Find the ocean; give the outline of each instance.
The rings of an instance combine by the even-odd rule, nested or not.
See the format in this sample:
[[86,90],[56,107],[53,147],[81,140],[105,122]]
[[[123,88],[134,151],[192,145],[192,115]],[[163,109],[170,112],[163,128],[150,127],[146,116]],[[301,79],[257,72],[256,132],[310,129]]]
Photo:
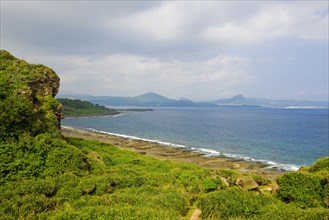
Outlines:
[[69,118],[62,120],[62,126],[94,131],[157,142],[167,145],[184,148],[203,153],[206,156],[222,156],[267,164],[269,168],[276,168],[280,170],[296,170],[301,166],[309,166],[319,158],[329,156],[329,124],[328,109],[271,109],[263,108],[219,107],[217,108],[155,108],[151,111],[128,112],[114,117],[106,116]]

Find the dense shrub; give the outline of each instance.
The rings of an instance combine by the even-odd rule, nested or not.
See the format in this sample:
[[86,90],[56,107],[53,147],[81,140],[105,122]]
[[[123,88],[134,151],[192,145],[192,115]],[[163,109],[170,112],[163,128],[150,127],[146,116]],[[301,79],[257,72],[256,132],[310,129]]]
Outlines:
[[317,208],[302,209],[297,207],[293,204],[287,204],[280,202],[276,202],[276,203],[268,205],[262,208],[257,216],[254,216],[253,219],[257,219],[261,220],[265,219],[278,220],[286,219],[288,220],[292,219],[305,220],[325,220],[329,219],[329,209]]
[[280,199],[286,202],[293,202],[300,207],[304,208],[309,207],[319,207],[323,206],[323,188],[325,183],[323,177],[310,173],[294,172],[290,172],[292,173],[287,173],[278,178],[277,180],[279,187],[278,195]]
[[234,217],[246,217],[251,218],[259,214],[261,210],[265,205],[272,204],[275,200],[265,197],[261,196],[251,192],[244,191],[238,188],[233,187],[228,189],[214,192],[205,195],[200,198],[198,205],[202,212],[202,218],[207,219],[226,219]]
[[86,157],[79,150],[65,142],[64,140],[57,138],[53,138],[50,134],[46,133],[44,134],[40,134],[34,137],[27,135],[22,135],[18,141],[4,144],[0,144],[0,182],[3,182],[7,180],[18,180],[22,178],[31,178],[42,177],[61,174],[67,172],[75,172],[79,174],[88,171],[89,165]]
[[313,165],[312,164],[309,170],[309,172],[315,172],[324,171],[328,171],[329,173],[329,157],[324,157],[326,158],[322,158],[318,159]]
[[219,169],[221,170],[217,170],[216,173],[217,175],[222,177],[226,179],[230,185],[231,185],[235,184],[236,180],[239,175],[241,175],[240,173],[234,170],[226,169]]
[[261,220],[266,219],[276,220],[287,219],[316,220],[329,219],[329,209],[315,208],[303,209],[299,208],[293,204],[286,204],[277,199],[258,195],[252,192],[243,191],[237,188],[229,188],[231,189],[213,192],[205,195],[200,198],[198,205],[202,212],[202,219],[257,219]]
[[208,177],[203,181],[203,187],[204,191],[208,192],[213,191],[217,189],[220,189],[226,187],[224,183],[223,184],[222,180],[218,179],[215,179]]
[[[0,142],[12,139],[14,140],[20,138],[18,137],[24,133],[28,133],[35,134],[37,129],[38,129],[32,122],[36,121],[36,116],[32,106],[32,102],[26,99],[19,96],[15,96],[7,94],[6,95],[2,94],[2,98],[0,98]],[[0,78],[0,87],[2,87],[1,82]]]
[[257,184],[261,186],[270,184],[271,182],[270,180],[260,175],[256,174],[250,174],[257,183]]

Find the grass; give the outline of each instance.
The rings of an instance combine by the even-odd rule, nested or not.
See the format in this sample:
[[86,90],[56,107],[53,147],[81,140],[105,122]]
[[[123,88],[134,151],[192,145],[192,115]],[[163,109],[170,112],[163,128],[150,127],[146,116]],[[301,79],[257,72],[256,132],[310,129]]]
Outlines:
[[[251,218],[258,219],[280,219],[276,216],[289,216],[293,219],[303,219],[304,215],[310,218],[324,219],[329,216],[328,209],[319,207],[315,209],[302,209],[293,202],[289,205],[280,200],[280,197],[258,195],[254,192],[246,192],[235,186],[235,181],[238,176],[249,175],[230,170],[213,170],[204,168],[194,164],[171,161],[160,160],[133,152],[119,149],[113,145],[97,141],[77,138],[67,138],[63,139],[53,138],[45,133],[29,139],[25,137],[21,142],[3,145],[2,156],[6,169],[2,170],[0,192],[0,210],[4,219],[100,219],[187,219],[191,216],[197,205],[202,212],[202,219],[214,219],[219,218],[228,219],[232,218],[239,219]],[[251,175],[260,185],[266,185],[269,181],[260,176]],[[225,178],[231,186],[224,185],[220,178]],[[286,181],[289,189],[295,186]]]

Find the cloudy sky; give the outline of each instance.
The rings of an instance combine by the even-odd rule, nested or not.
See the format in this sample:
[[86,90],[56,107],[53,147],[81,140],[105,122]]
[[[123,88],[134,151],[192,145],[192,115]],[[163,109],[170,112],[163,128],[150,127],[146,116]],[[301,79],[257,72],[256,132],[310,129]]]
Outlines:
[[250,97],[280,99],[328,100],[328,1],[169,1],[11,1],[1,0],[1,49],[7,50],[18,57],[34,63],[41,63],[54,69],[61,78],[61,93],[72,93],[117,96],[134,96],[150,91],[159,93],[170,98],[189,98],[196,101],[225,98],[240,94]]

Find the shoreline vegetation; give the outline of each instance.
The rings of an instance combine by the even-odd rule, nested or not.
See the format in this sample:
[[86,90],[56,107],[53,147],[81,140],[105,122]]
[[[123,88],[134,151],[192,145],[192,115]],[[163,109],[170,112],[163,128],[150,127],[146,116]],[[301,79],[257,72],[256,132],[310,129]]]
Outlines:
[[102,116],[106,116],[104,115],[114,116],[119,114],[121,113],[114,109],[107,108],[104,106],[99,106],[101,105],[91,103],[91,102],[79,100],[77,99],[61,98],[56,100],[62,104],[62,110],[64,114],[64,117],[81,117]]
[[60,98],[56,100],[59,101],[62,105],[62,109],[65,118],[76,117],[87,117],[108,116],[115,116],[123,114],[126,112],[132,112],[130,111],[138,112],[153,111],[153,109],[149,108],[123,108],[117,109],[109,108],[101,105],[90,103],[92,102],[77,99],[61,98]]
[[[63,136],[68,140],[79,140],[85,142],[97,141],[99,147],[105,145],[116,147],[124,154],[129,155],[129,151],[135,155],[133,164],[140,164],[142,160],[153,160],[157,163],[176,164],[178,169],[186,169],[190,171],[180,171],[174,179],[179,182],[183,179],[183,195],[188,196],[188,206],[177,219],[191,219],[196,215],[196,219],[250,219],[329,219],[329,157],[317,160],[311,167],[303,167],[297,171],[278,172],[277,170],[265,170],[263,164],[241,161],[223,157],[206,157],[202,154],[149,141],[140,140],[92,131],[81,130],[63,126],[61,130]],[[92,156],[101,159],[96,150],[91,152]],[[149,165],[142,168],[153,170],[157,165]],[[171,168],[170,172],[175,172],[175,168]]]

